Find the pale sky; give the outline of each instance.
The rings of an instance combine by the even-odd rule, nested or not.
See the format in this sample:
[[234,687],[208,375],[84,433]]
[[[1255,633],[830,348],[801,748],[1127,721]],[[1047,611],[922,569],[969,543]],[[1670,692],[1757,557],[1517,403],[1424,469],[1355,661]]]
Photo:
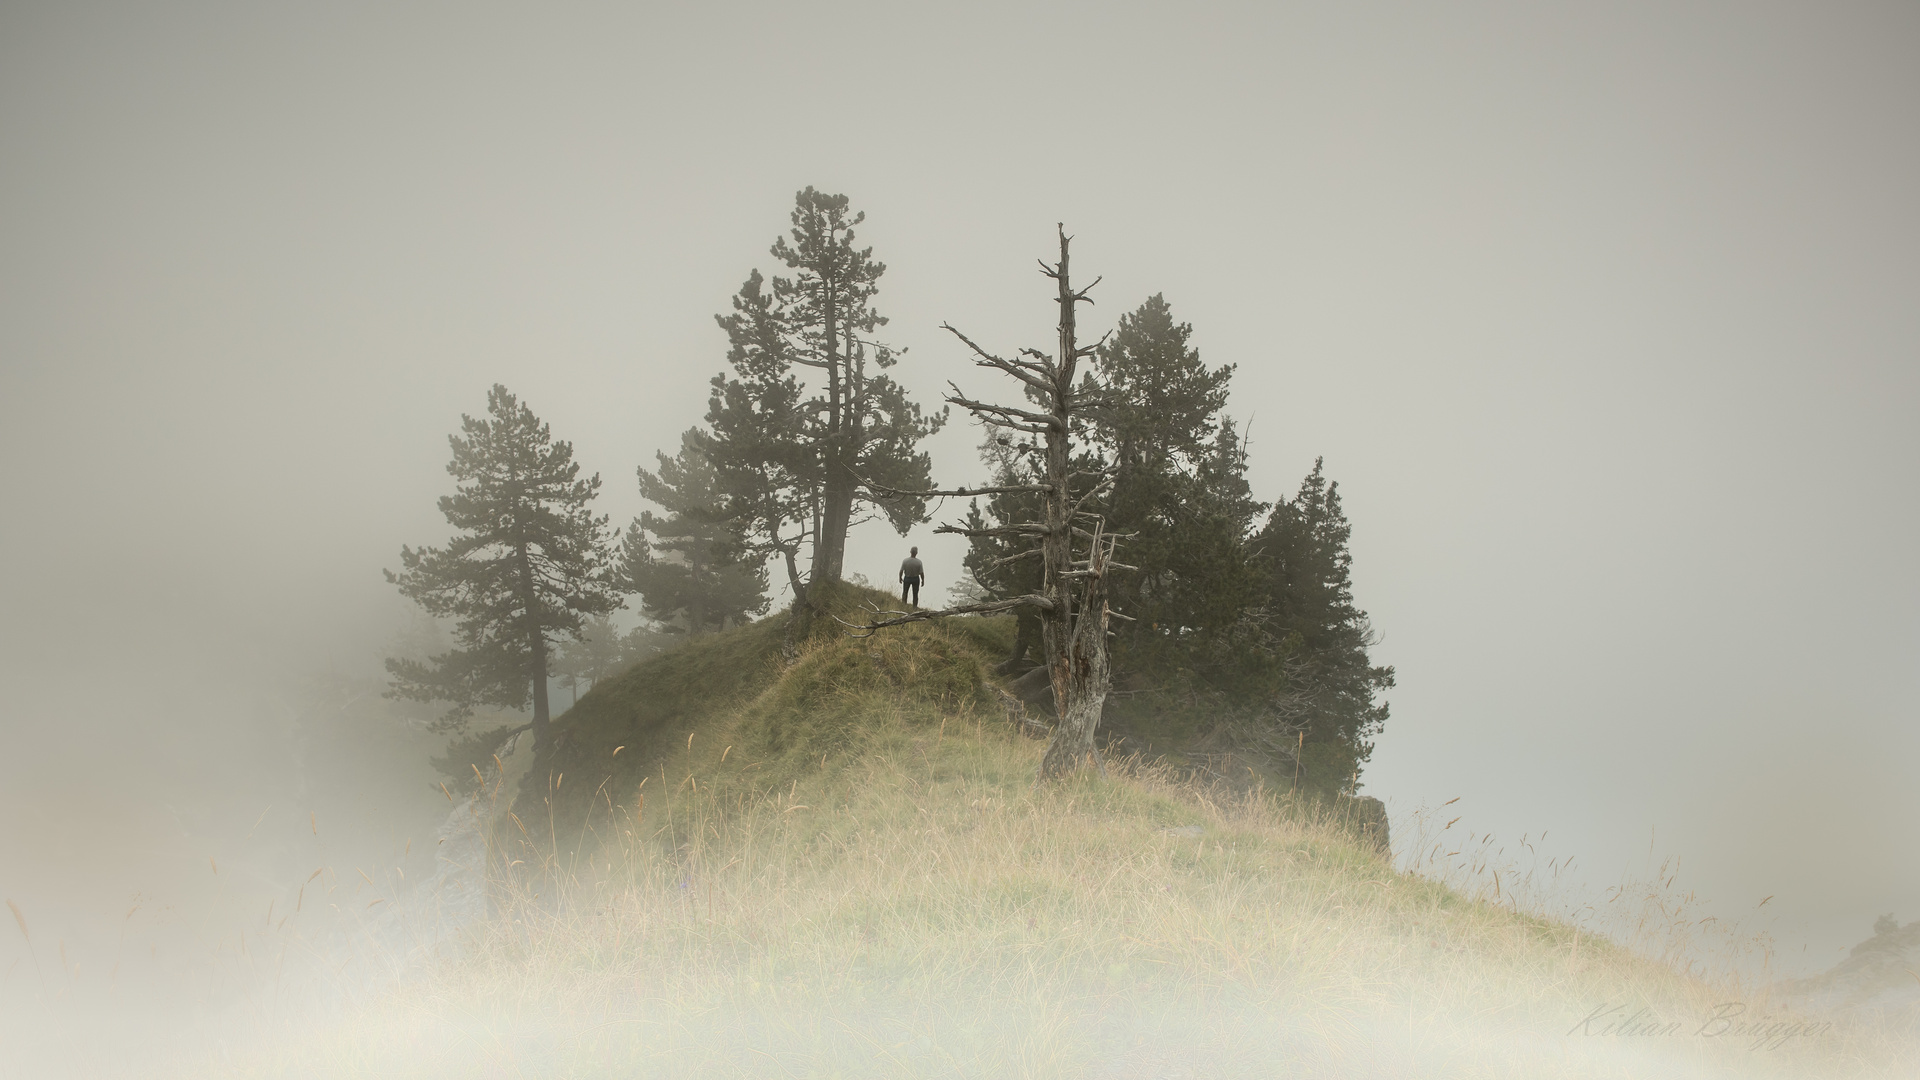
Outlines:
[[[1354,524],[1355,582],[1400,679],[1365,785],[1400,814],[1460,796],[1467,828],[1539,836],[1605,884],[1653,850],[1729,917],[1768,904],[1785,966],[1825,967],[1885,912],[1920,920],[1920,568],[1920,9],[1911,4],[1283,5],[105,5],[61,2],[0,7],[0,668],[9,791],[111,809],[65,819],[107,829],[167,745],[228,746],[269,673],[358,661],[404,614],[381,576],[404,544],[443,543],[446,437],[503,381],[606,481],[602,508],[621,524],[640,509],[632,472],[699,419],[726,345],[712,318],[766,254],[802,186],[849,194],[886,274],[877,304],[908,354],[897,375],[930,408],[949,377],[978,394],[1008,394],[936,329],[949,320],[992,348],[1047,344],[1054,307],[1034,266],[1065,221],[1083,279],[1103,274],[1092,330],[1163,292],[1209,364],[1238,364],[1229,410],[1248,425],[1257,494],[1282,497],[1322,454]],[[959,546],[926,526],[905,540],[878,526],[856,537],[848,566],[882,582],[916,542],[938,589],[958,573]],[[932,446],[941,483],[978,482],[977,434],[957,420]],[[18,830],[9,896],[74,868]]]

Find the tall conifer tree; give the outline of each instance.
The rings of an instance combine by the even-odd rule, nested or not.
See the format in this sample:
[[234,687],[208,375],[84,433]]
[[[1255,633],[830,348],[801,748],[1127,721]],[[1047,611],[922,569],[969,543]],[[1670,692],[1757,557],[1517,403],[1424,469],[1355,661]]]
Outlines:
[[877,500],[862,485],[869,482],[895,489],[918,489],[930,486],[930,459],[917,445],[943,424],[946,412],[925,416],[888,374],[899,353],[873,336],[886,321],[872,305],[885,267],[855,243],[854,230],[865,214],[850,213],[846,196],[824,194],[810,187],[797,193],[790,236],[776,239],[770,253],[795,274],[766,281],[756,269],[733,300],[733,313],[716,317],[729,336],[731,373],[714,377],[707,419],[711,428],[708,452],[737,519],[747,523],[757,551],[782,556],[797,595],[802,587],[798,556],[801,543],[811,543],[810,580],[818,584],[843,578],[846,536],[859,504],[877,508],[902,533],[926,517],[925,500],[908,497]]
[[385,663],[391,676],[390,697],[452,703],[440,726],[459,731],[478,704],[533,711],[531,726],[537,755],[550,746],[548,684],[555,642],[580,636],[583,618],[617,610],[621,599],[611,584],[606,516],[594,517],[588,508],[601,483],[598,476],[580,480],[569,442],[553,442],[549,428],[503,386],[496,384],[488,395],[488,418],[463,417],[463,435],[450,437],[455,494],[440,498],[439,509],[459,532],[444,548],[401,549],[402,572],[385,571],[387,579],[432,615],[455,619],[455,648],[425,660],[394,658]]

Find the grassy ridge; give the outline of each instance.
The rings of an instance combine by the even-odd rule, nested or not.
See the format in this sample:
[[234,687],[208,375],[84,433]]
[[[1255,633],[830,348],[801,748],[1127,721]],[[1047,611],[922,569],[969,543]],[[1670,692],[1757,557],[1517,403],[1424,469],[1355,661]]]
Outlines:
[[855,751],[877,732],[899,724],[934,724],[998,710],[988,703],[984,671],[1011,645],[1012,620],[965,619],[899,628],[868,639],[853,640],[831,614],[858,621],[864,603],[887,601],[885,594],[840,584],[821,601],[824,613],[790,629],[788,612],[693,641],[649,659],[596,686],[556,721],[556,749],[548,766],[522,779],[514,809],[524,821],[546,823],[555,836],[573,836],[606,820],[613,807],[629,803],[649,776],[655,784],[693,774],[717,775],[729,784],[768,789],[792,781],[830,756]]

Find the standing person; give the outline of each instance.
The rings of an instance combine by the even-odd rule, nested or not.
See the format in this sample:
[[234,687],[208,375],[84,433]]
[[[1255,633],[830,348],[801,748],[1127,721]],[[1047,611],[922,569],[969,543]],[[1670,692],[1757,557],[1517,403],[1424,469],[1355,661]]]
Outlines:
[[910,547],[910,556],[900,565],[899,580],[902,585],[902,602],[911,604],[917,607],[920,586],[924,578],[924,567],[918,556],[918,547]]

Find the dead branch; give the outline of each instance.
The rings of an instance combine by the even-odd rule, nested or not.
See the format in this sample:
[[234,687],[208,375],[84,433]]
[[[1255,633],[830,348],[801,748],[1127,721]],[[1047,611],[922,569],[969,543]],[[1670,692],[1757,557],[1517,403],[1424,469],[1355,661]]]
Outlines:
[[[1075,351],[1075,357],[1090,355],[1096,352],[1104,345],[1113,332],[1110,330],[1103,334],[1099,341],[1090,346],[1079,347]],[[1086,302],[1093,303],[1089,298]]]
[[[1138,567],[1113,561],[1109,558],[1101,560],[1101,567],[1131,571],[1139,571]],[[1072,565],[1076,568],[1069,572],[1075,574],[1081,574],[1085,573],[1090,564],[1090,560],[1079,560]]]
[[961,340],[976,354],[975,365],[993,368],[1011,375],[1044,393],[1052,391],[1054,374],[1050,366],[1045,367],[1016,360],[1009,360],[988,352],[976,344],[963,333],[949,324],[943,322],[942,326]]
[[910,612],[879,608],[869,604],[869,610],[872,615],[887,615],[893,617],[877,620],[870,618],[866,624],[852,623],[833,615],[835,621],[855,632],[849,636],[863,638],[882,628],[945,617],[970,614],[1000,614],[1022,607],[1034,607],[1044,611],[1052,611],[1054,606],[1050,599],[1038,595],[1026,595],[1005,600],[979,604],[962,605],[938,611],[925,610]]
[[1015,525],[1003,526],[974,529],[948,524],[936,525],[935,532],[968,536],[1004,536],[1043,537],[1049,534],[1049,527],[1040,523],[1023,523]]
[[990,570],[1044,553],[1043,549],[1036,547],[1026,549],[1022,551],[992,560],[984,566],[982,570]]
[[955,489],[939,489],[917,490],[900,489],[861,478],[857,478],[862,486],[870,490],[890,496],[911,497],[963,497],[986,494],[1022,492],[1046,493],[1052,491],[1052,484],[990,486],[971,488],[963,486]]
[[1038,363],[1030,363],[1017,360],[1008,360],[985,350],[952,325],[942,322],[942,327],[963,341],[978,356],[993,366],[1010,365],[1050,379],[1053,377],[1052,359],[1049,355],[1025,348],[1019,350],[1020,354],[1029,355],[1037,358]]
[[1071,503],[1069,507],[1069,515],[1076,516],[1081,513],[1081,507],[1104,492],[1111,488],[1115,480],[1115,474],[1110,474],[1104,477]]
[[1016,408],[975,401],[964,396],[956,385],[950,382],[949,385],[953,392],[944,399],[949,403],[959,405],[983,417],[996,416],[1005,418],[1010,422],[1007,426],[1016,426],[1010,421],[1024,421],[1029,424],[1041,426],[1043,434],[1046,430],[1065,431],[1058,418],[1050,414],[1036,413]]
[[1033,435],[1046,435],[1050,429],[1043,425],[1018,422],[990,416],[976,415],[975,419],[984,425],[989,425],[996,428],[1018,431]]

